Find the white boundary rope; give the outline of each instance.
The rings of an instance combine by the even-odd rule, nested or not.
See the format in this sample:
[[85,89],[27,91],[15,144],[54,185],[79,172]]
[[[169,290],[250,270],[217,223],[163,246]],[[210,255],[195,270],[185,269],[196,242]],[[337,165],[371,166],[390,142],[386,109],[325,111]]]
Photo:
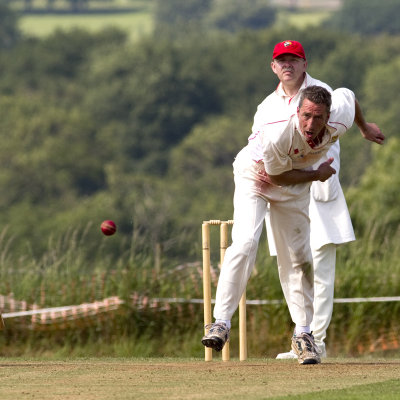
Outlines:
[[394,296],[392,297],[379,297],[359,298],[342,298],[334,299],[334,303],[353,303],[374,302],[393,302],[400,301],[400,296]]
[[[106,300],[102,302],[88,303],[76,305],[27,310],[4,313],[2,315],[3,319],[31,316],[42,314],[49,314],[62,313],[74,311],[78,314],[87,313],[92,315],[98,312],[102,312],[114,310],[125,302],[117,297],[113,297],[111,302]],[[348,298],[340,298],[334,299],[334,303],[342,303],[340,304],[351,303],[396,302],[400,300],[400,296],[394,296],[390,297],[370,297]],[[165,303],[172,304],[176,303],[187,304],[203,304],[205,300],[201,299],[171,298],[147,298],[145,302],[149,304]],[[283,299],[276,300],[246,300],[246,305],[277,305],[285,303]],[[212,299],[212,303],[215,303],[215,299]],[[140,303],[135,305],[140,307]]]
[[[353,303],[376,302],[391,302],[400,301],[400,296],[393,296],[391,297],[374,297],[344,298],[340,298],[334,299],[334,303]],[[174,298],[153,298],[152,301],[160,302],[173,303],[184,303],[203,304],[203,299],[196,299]],[[275,305],[284,303],[283,298],[278,300],[246,300],[246,305]],[[212,303],[215,303],[215,299],[212,299]]]
[[[39,309],[37,308],[29,310],[25,310],[2,313],[3,319],[31,316],[41,315],[42,316],[49,315],[51,320],[59,317],[65,319],[74,319],[82,317],[93,316],[118,309],[121,304],[124,304],[124,301],[115,296],[91,303],[84,303],[79,305],[75,305],[56,307],[43,308]],[[39,323],[41,321],[34,321]]]

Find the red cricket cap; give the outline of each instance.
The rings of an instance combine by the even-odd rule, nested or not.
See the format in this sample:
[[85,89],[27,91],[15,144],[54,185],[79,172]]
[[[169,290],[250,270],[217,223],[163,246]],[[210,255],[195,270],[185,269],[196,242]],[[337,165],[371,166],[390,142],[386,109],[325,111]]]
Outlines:
[[292,40],[287,40],[276,44],[274,49],[272,58],[274,59],[283,54],[292,54],[296,56],[301,58],[306,59],[305,53],[303,47],[300,42],[299,42]]

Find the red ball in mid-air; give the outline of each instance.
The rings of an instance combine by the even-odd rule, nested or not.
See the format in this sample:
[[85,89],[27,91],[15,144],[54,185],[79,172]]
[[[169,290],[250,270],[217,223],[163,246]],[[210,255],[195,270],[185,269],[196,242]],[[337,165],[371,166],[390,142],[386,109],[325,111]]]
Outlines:
[[113,235],[116,231],[117,230],[116,225],[112,220],[104,220],[101,225],[101,229],[104,235],[109,236]]

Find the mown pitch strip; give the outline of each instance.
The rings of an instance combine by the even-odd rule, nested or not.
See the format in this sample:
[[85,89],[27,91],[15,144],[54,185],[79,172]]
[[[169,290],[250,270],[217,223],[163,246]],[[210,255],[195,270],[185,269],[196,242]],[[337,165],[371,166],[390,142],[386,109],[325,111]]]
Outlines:
[[220,361],[205,362],[199,359],[169,359],[99,358],[50,361],[35,359],[26,360],[1,358],[0,363],[0,396],[1,400],[28,399],[86,399],[106,400],[115,399],[207,399],[213,398],[224,399],[269,399],[308,394],[307,399],[314,399],[323,394],[324,398],[335,399],[350,398],[341,396],[352,390],[362,394],[362,390],[379,390],[379,399],[389,399],[392,392],[399,393],[400,360],[390,359],[363,360],[355,359],[328,359],[320,365],[301,366],[294,360],[252,359],[242,362],[232,360],[228,363]]

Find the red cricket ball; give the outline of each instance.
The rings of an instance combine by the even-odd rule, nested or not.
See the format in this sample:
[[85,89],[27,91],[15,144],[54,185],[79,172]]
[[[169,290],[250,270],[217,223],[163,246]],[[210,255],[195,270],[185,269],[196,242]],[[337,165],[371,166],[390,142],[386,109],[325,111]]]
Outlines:
[[104,220],[101,225],[101,229],[104,235],[108,236],[113,235],[116,231],[117,230],[116,225],[112,220]]

